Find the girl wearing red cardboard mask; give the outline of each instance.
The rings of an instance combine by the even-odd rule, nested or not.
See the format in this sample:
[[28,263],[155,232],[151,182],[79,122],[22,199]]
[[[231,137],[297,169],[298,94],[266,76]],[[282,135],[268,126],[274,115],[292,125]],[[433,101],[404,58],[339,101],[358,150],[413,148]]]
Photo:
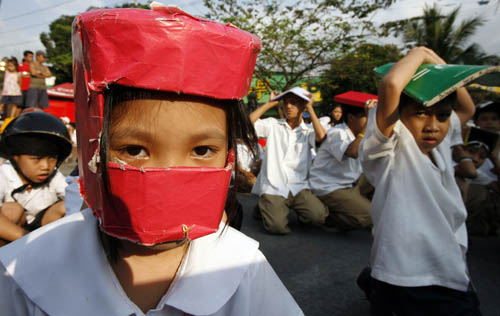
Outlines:
[[47,226],[0,250],[0,307],[9,315],[302,315],[301,311],[258,249],[258,243],[227,226],[222,218],[231,171],[235,162],[234,151],[237,136],[251,146],[255,139],[248,120],[239,101],[247,92],[260,42],[255,36],[232,27],[195,18],[178,9],[152,3],[153,10],[118,9],[89,11],[75,18],[73,38],[74,76],[80,171],[83,195],[90,208]]

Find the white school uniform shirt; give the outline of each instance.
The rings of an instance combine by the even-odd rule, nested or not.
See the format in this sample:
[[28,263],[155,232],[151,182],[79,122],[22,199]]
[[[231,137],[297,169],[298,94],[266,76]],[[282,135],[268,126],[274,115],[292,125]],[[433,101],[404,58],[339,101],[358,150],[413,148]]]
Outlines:
[[236,315],[240,316],[281,315],[304,315],[259,250],[257,242],[228,226],[224,231],[222,223],[219,232],[195,240],[191,242],[170,288],[160,301],[157,307],[144,314],[126,295],[109,264],[99,238],[97,221],[89,208],[47,225],[0,249],[0,303],[2,315],[17,316],[84,316],[95,315],[118,316],[134,316]]
[[[455,181],[450,144],[450,133],[446,136],[442,143],[431,151],[436,165],[420,151],[411,133],[401,121],[396,122],[392,136],[388,138],[381,133],[376,123],[375,111],[370,111],[367,131],[360,147],[360,156],[364,173],[376,189],[371,205],[374,241],[372,247],[371,257],[372,277],[381,281],[395,285],[411,287],[437,285],[466,292],[469,280],[465,257],[467,246],[467,234],[465,225],[466,211],[457,185]],[[454,111],[451,116],[451,125],[461,124]]]
[[290,191],[294,196],[303,189],[309,189],[308,178],[308,172],[312,162],[311,148],[315,147],[315,134],[313,128],[309,127],[302,121],[300,125],[292,130],[284,119],[265,118],[267,119],[257,120],[254,124],[257,136],[267,138],[266,149],[266,159],[263,160],[261,170],[252,189],[252,193],[258,195],[266,194],[279,195],[287,198]]
[[48,207],[57,202],[64,199],[65,191],[67,184],[63,175],[58,171],[48,184],[42,186],[37,188],[32,188],[30,191],[26,190],[20,193],[15,194],[15,201],[11,195],[12,191],[22,186],[23,182],[10,162],[7,162],[0,166],[0,205],[6,202],[17,202],[25,209],[25,213],[28,224],[32,222],[37,214]]
[[339,189],[351,188],[353,184],[360,176],[362,172],[361,164],[359,160],[345,156],[345,152],[348,147],[356,138],[348,126],[344,122],[328,130],[326,138],[319,148],[318,153],[312,164],[310,171],[309,182],[311,190],[315,195],[320,196],[326,195]]
[[[330,123],[329,125],[330,119],[330,117],[326,116],[318,118],[320,122],[326,133],[331,127]],[[317,150],[315,146],[314,145],[311,149],[312,160],[314,161],[314,160],[317,155]],[[308,127],[313,129],[313,123],[309,123],[305,125],[309,126]]]
[[462,128],[461,123],[459,120],[459,124],[450,124],[449,131],[450,142],[450,146],[463,145]]

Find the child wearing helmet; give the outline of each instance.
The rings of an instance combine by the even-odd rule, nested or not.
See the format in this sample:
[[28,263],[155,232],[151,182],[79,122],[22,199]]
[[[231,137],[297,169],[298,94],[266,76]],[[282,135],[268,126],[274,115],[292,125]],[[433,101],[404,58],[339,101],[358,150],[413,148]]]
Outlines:
[[[152,10],[126,9],[90,10],[77,17],[73,24],[73,67],[77,116],[79,173],[82,178],[81,189],[89,209],[66,217],[31,234],[30,241],[20,246],[24,238],[0,250],[0,305],[5,314],[54,315],[304,315],[257,247],[258,243],[228,226],[223,214],[232,169],[237,159],[235,151],[237,134],[252,148],[255,137],[250,132],[250,123],[242,108],[241,98],[247,93],[260,44],[258,37],[233,27],[193,17],[177,8],[153,3]],[[29,260],[42,252],[45,257],[35,265]],[[73,285],[68,292],[67,284]]]
[[12,121],[3,132],[0,144],[0,154],[9,161],[0,166],[0,239],[7,242],[15,240],[31,231],[65,216],[64,198],[66,183],[64,176],[57,169],[68,155],[71,149],[71,143],[67,132],[63,124],[55,117],[49,114],[41,112],[32,112],[20,116]]

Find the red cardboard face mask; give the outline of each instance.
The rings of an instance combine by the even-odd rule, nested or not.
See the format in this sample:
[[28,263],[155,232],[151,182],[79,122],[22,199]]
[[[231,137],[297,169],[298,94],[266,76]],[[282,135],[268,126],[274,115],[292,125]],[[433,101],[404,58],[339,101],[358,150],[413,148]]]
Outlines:
[[175,7],[167,7],[156,4],[152,10],[130,9],[112,9],[92,10],[79,15],[73,23],[73,69],[77,120],[79,169],[82,180],[82,191],[86,202],[100,220],[102,230],[108,234],[145,245],[152,245],[185,238],[194,239],[216,231],[220,222],[226,197],[233,161],[232,155],[228,155],[227,168],[191,168],[183,167],[139,169],[111,162],[107,165],[111,194],[108,194],[103,180],[102,167],[97,160],[100,135],[103,129],[105,96],[110,87],[116,85],[206,97],[218,100],[240,99],[246,95],[251,83],[255,62],[262,43],[258,37],[235,27],[193,17]]
[[101,223],[101,230],[110,235],[148,246],[186,238],[192,240],[213,233],[218,229],[223,213],[229,183],[234,162],[234,155],[231,151],[225,168],[172,167],[168,168],[139,168],[112,162],[108,163],[108,171],[110,186],[110,195],[102,209],[95,212]]

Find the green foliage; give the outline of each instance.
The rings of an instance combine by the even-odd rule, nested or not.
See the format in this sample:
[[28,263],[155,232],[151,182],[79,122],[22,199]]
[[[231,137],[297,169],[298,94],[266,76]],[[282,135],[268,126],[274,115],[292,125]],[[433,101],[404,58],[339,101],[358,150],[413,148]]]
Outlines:
[[136,8],[145,9],[149,9],[149,3],[150,3],[153,1],[149,0],[151,1],[148,1],[148,4],[141,4],[127,3],[120,5],[116,5],[115,8]]
[[[340,0],[328,0],[324,1],[310,0],[301,0],[291,3],[284,4],[276,0],[257,0],[251,1],[239,0],[203,0],[209,11],[207,18],[233,24],[242,29],[259,36],[262,42],[262,48],[258,58],[254,73],[256,77],[262,81],[269,90],[279,90],[286,89],[297,84],[300,80],[310,76],[317,76],[320,68],[327,66],[332,57],[341,55],[367,34],[362,31],[369,32],[373,27],[370,21],[366,20],[367,15],[382,6],[387,0],[370,1],[352,0],[348,1]],[[284,78],[284,83],[273,80],[273,74],[281,74]]]
[[[40,39],[45,48],[48,61],[52,64],[51,71],[54,76],[56,76],[56,84],[67,82],[72,82],[72,50],[71,43],[72,23],[75,17],[75,16],[63,15],[50,23],[48,33],[41,33]],[[120,8],[140,8],[147,9],[149,5],[140,4],[126,3],[115,7]],[[96,7],[91,7],[87,10],[94,9]]]
[[41,41],[45,47],[47,57],[49,62],[52,64],[51,71],[56,78],[56,84],[67,82],[72,82],[72,65],[71,42],[71,26],[75,16],[63,15],[52,22],[49,26],[49,33],[43,33],[39,36]]
[[389,22],[383,26],[383,36],[392,33],[397,36],[401,36],[407,48],[418,46],[425,46],[431,48],[440,56],[449,63],[476,64],[481,64],[498,63],[498,57],[485,54],[478,44],[473,43],[467,46],[466,45],[479,27],[485,23],[483,17],[476,17],[464,20],[457,26],[457,18],[460,12],[460,7],[456,8],[447,15],[444,15],[440,8],[435,4],[431,7],[425,6],[423,11],[423,15],[415,18]]
[[325,105],[328,106],[333,103],[333,97],[338,94],[352,90],[367,93],[377,94],[377,78],[373,71],[373,69],[384,64],[397,61],[402,57],[399,48],[394,45],[379,45],[366,43],[362,43],[348,52],[342,57],[331,61],[329,69],[323,72],[323,81],[321,85],[321,92]]

